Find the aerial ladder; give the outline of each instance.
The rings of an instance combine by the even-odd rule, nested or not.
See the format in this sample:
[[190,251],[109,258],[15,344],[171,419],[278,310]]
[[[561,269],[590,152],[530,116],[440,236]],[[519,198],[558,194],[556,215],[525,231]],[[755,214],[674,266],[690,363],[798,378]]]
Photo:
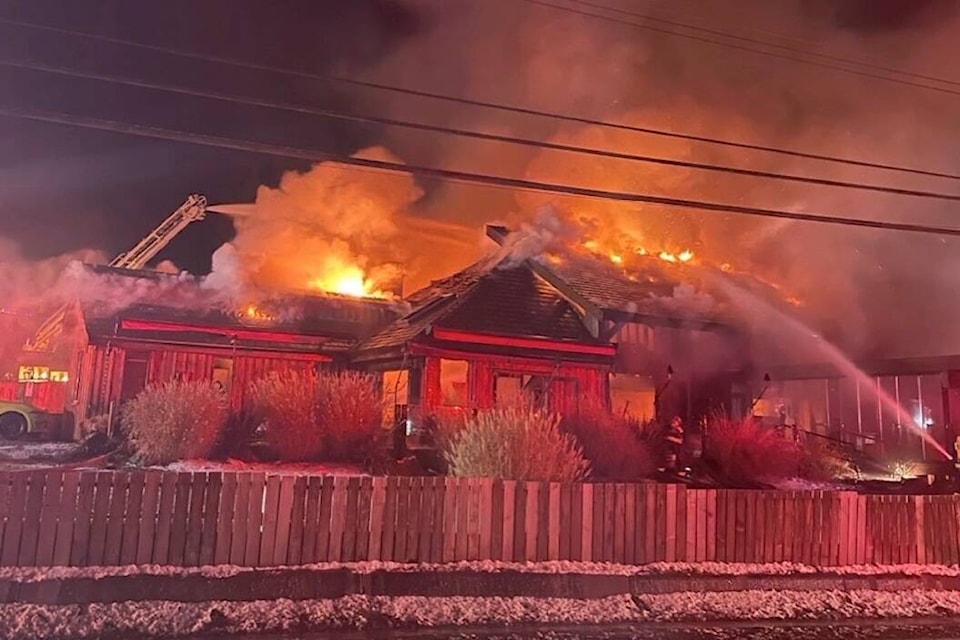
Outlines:
[[[193,222],[202,220],[207,212],[207,200],[203,195],[193,194],[188,197],[185,202],[150,233],[139,241],[133,248],[115,257],[107,266],[134,270],[142,269],[184,229]],[[33,336],[24,346],[24,351],[33,352],[46,352],[51,350],[51,344],[63,332],[63,322],[71,304],[64,304],[53,313],[38,329]]]

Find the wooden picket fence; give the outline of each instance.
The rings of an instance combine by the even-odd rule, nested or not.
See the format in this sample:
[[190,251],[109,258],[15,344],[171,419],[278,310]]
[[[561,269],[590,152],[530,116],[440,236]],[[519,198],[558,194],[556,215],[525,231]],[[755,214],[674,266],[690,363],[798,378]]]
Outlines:
[[370,560],[438,563],[467,560],[541,561],[562,560],[639,564],[654,562],[794,562],[825,566],[913,563],[956,564],[960,559],[960,501],[950,496],[866,496],[843,492],[689,490],[682,486],[653,484],[572,484],[508,482],[477,479],[269,475],[262,473],[59,471],[0,471],[0,566],[72,566],[150,564],[181,566],[227,564],[256,567]]

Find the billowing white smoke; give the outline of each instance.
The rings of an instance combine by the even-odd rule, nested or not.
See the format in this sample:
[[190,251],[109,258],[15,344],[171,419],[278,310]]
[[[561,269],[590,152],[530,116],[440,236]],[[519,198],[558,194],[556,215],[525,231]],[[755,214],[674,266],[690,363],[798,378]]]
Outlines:
[[[368,293],[391,287],[401,274],[399,266],[406,248],[399,241],[401,234],[400,218],[423,193],[411,177],[360,170],[322,162],[306,172],[286,172],[276,188],[260,186],[251,214],[234,217],[236,238],[218,252],[210,281],[220,288],[265,288],[291,291],[312,289],[356,294],[361,288]],[[385,148],[371,148],[357,153],[365,157],[397,161]]]

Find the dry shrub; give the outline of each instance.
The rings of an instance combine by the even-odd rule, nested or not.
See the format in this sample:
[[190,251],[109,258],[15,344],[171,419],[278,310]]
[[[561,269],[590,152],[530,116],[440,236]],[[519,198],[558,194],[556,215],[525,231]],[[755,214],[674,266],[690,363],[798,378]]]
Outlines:
[[122,425],[141,461],[147,464],[164,464],[178,460],[208,457],[216,445],[227,418],[227,404],[225,395],[208,381],[175,381],[147,388],[125,406],[122,417]]
[[325,459],[330,461],[369,462],[375,457],[383,441],[383,398],[373,377],[355,372],[342,372],[333,374],[323,374],[318,377],[318,401],[321,417],[321,425],[326,437],[326,450]]
[[479,411],[475,416],[466,417],[461,428],[455,431],[448,441],[445,455],[450,475],[462,477],[485,477],[512,480],[557,481],[576,481],[585,478],[590,467],[574,437],[559,429],[560,417],[525,406],[518,406]]
[[803,444],[799,466],[799,477],[814,481],[826,481],[848,479],[856,477],[856,470],[853,464],[840,450],[825,439],[813,436],[808,436]]
[[649,477],[657,468],[657,448],[655,439],[645,438],[644,424],[625,416],[614,415],[604,407],[592,404],[581,408],[577,415],[563,417],[562,428],[576,438],[590,463],[591,475],[597,479],[616,481],[633,481]]
[[704,455],[713,463],[722,480],[737,485],[748,485],[797,477],[803,451],[792,439],[780,435],[773,430],[749,418],[738,422],[722,417],[713,420],[707,432]]
[[320,428],[321,418],[317,401],[319,376],[314,370],[300,371],[284,371],[272,372],[252,383],[250,389],[250,398],[255,416],[266,423],[265,438],[271,450],[281,459],[293,461],[318,460],[324,452],[324,434]]
[[300,371],[274,372],[254,382],[251,387],[251,397],[256,415],[266,422],[265,438],[273,452],[283,460],[294,461],[322,460],[345,462],[371,462],[380,448],[382,436],[382,398],[372,377],[355,372],[318,372]]

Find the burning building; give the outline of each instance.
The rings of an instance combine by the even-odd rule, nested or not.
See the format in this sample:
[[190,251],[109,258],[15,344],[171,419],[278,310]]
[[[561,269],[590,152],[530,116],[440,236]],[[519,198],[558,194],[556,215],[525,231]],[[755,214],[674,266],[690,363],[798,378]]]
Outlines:
[[417,416],[489,407],[514,401],[523,393],[536,397],[551,409],[563,413],[576,412],[583,402],[601,404],[644,420],[661,414],[678,415],[689,421],[717,407],[744,406],[736,385],[743,376],[743,363],[736,358],[741,335],[722,316],[674,297],[678,286],[677,280],[631,279],[596,256],[567,253],[561,256],[538,247],[528,255],[515,250],[516,237],[503,226],[489,225],[486,234],[505,250],[452,276],[437,281],[406,299],[411,311],[358,345],[352,360],[354,366],[382,373],[387,400],[415,427]]
[[[397,304],[385,299],[326,294],[274,297],[233,308],[216,300],[215,292],[204,291],[202,279],[153,272],[84,265],[91,277],[110,280],[114,289],[121,292],[124,284],[136,283],[142,294],[120,302],[79,300],[66,306],[60,321],[61,330],[45,357],[46,367],[21,367],[21,399],[48,413],[68,415],[74,428],[85,418],[115,413],[123,403],[149,385],[177,379],[211,380],[225,388],[233,409],[243,409],[250,381],[269,372],[312,367],[337,368],[348,366],[353,346],[397,315]],[[23,379],[23,369],[62,372],[57,378]]]

